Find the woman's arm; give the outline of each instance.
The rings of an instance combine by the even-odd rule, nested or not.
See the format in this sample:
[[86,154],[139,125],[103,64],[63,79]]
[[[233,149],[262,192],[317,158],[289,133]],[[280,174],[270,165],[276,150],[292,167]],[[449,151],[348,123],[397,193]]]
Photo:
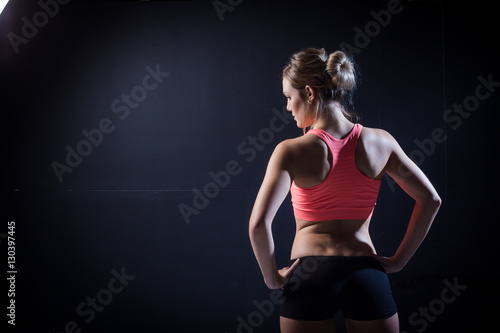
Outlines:
[[387,141],[391,154],[385,170],[388,175],[392,177],[405,192],[415,200],[415,205],[404,237],[394,256],[388,258],[377,256],[388,273],[400,271],[412,257],[426,236],[441,204],[441,199],[429,180],[416,164],[406,155],[394,138],[387,133]]
[[278,270],[275,259],[275,255],[274,244],[271,225],[275,215],[280,206],[287,195],[291,186],[292,178],[289,168],[291,164],[291,149],[285,140],[277,146],[270,159],[263,182],[257,196],[252,212],[249,223],[249,234],[252,246],[266,284],[271,289],[283,288],[286,284],[287,280],[299,262],[298,259],[290,268],[286,267],[281,270]]

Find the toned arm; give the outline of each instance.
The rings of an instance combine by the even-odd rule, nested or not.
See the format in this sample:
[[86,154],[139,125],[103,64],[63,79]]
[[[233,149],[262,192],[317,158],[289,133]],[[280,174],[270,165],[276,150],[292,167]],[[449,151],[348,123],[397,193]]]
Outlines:
[[404,152],[395,139],[386,132],[384,132],[382,141],[386,147],[390,152],[390,156],[385,168],[385,172],[396,181],[401,188],[411,197],[415,200],[415,205],[404,237],[394,256],[387,258],[377,256],[384,266],[387,272],[396,272],[402,269],[415,253],[427,234],[441,204],[441,199],[431,183],[422,171]]
[[275,255],[274,244],[271,225],[275,215],[289,191],[292,181],[291,171],[287,168],[291,165],[291,148],[286,140],[277,146],[269,162],[263,182],[259,191],[254,205],[249,223],[249,234],[254,252],[263,275],[266,285],[272,289],[281,288],[286,284],[287,278],[298,264],[298,260],[292,267],[278,270],[275,259]]

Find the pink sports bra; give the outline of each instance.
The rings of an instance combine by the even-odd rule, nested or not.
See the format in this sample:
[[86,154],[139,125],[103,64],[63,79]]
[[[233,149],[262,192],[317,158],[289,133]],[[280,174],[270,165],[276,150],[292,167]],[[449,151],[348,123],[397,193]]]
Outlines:
[[355,148],[363,126],[356,123],[350,133],[343,139],[337,139],[321,129],[312,129],[306,134],[314,134],[323,140],[329,148],[333,156],[331,169],[323,182],[313,187],[301,188],[292,183],[291,188],[291,194],[294,213],[297,218],[309,221],[320,221],[342,219],[367,219],[372,215],[380,187],[380,181],[368,177],[359,171],[355,163]]

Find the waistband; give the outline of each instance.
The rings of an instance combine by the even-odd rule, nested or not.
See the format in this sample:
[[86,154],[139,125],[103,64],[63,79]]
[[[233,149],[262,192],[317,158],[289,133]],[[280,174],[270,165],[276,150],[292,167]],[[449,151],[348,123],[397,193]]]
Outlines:
[[382,264],[375,258],[371,256],[306,256],[290,260],[290,266],[298,259],[300,259],[302,263],[307,262],[315,262],[319,263],[322,262],[342,265],[343,264],[349,265],[350,264],[358,264],[371,266],[373,265],[378,267],[382,267]]

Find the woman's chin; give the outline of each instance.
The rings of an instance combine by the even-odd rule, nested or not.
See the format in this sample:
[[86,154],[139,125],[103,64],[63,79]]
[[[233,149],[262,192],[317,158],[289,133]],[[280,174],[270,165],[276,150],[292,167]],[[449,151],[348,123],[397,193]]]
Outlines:
[[305,129],[311,125],[308,126],[304,125],[301,121],[297,121],[296,119],[296,124],[298,128],[303,129]]

